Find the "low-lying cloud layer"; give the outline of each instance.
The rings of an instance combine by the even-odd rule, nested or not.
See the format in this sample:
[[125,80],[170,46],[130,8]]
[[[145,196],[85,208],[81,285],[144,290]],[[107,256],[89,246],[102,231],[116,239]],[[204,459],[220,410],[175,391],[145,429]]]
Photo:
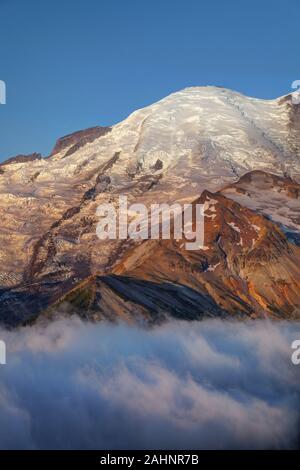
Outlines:
[[0,448],[127,449],[173,448],[195,449],[254,448],[293,448],[299,444],[300,392],[300,367],[291,363],[291,342],[300,338],[300,324],[261,322],[234,323],[215,320],[195,323],[172,322],[152,330],[143,330],[136,327],[83,323],[75,317],[56,321],[46,326],[27,327],[14,332],[0,331],[0,338],[7,342],[7,366],[0,366]]

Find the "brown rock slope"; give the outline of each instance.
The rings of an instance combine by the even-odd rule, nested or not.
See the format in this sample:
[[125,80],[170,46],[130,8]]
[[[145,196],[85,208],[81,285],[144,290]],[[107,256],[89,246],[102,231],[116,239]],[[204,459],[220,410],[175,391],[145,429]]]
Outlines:
[[235,183],[227,186],[220,192],[225,196],[234,200],[242,205],[252,209],[261,214],[266,216],[278,224],[284,231],[289,239],[300,245],[300,185],[288,176],[284,177],[262,171],[252,171],[244,175]]
[[194,251],[186,250],[184,240],[178,241],[174,240],[145,241],[127,252],[122,261],[113,269],[113,275],[91,277],[59,301],[60,309],[62,304],[67,311],[83,312],[87,317],[134,320],[158,321],[168,315],[188,319],[197,319],[206,316],[239,316],[289,318],[300,318],[300,248],[290,243],[279,227],[263,216],[225,197],[221,194],[204,191],[196,203],[205,204],[205,248]]

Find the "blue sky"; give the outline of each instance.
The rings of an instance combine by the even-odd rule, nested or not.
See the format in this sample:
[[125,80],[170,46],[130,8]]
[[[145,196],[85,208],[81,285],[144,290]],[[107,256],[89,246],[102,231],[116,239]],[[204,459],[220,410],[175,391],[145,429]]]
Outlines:
[[219,85],[231,88],[255,97],[272,98],[289,92],[292,81],[300,78],[299,32],[300,0],[216,0],[75,0],[0,0],[0,79],[7,83],[7,105],[0,105],[0,160],[19,153],[40,152],[47,155],[58,137],[76,130],[96,125],[108,125],[118,122],[134,110],[156,101],[174,91],[192,85]]

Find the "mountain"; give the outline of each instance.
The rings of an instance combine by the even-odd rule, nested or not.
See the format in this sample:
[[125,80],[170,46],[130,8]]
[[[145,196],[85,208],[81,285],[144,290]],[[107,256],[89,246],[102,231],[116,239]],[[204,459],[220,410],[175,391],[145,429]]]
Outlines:
[[[66,298],[71,305],[85,305],[80,311],[95,318],[124,316],[155,321],[168,315],[197,318],[207,315],[273,316],[291,318],[299,317],[299,247],[300,117],[300,106],[293,103],[290,95],[269,101],[250,98],[226,89],[213,87],[194,87],[177,92],[154,104],[135,112],[122,122],[112,127],[95,127],[60,138],[48,158],[20,159],[5,162],[0,171],[1,224],[0,235],[0,321],[13,326],[31,320],[51,306],[61,305]],[[129,203],[140,202],[148,206],[152,203],[192,202],[214,200],[216,213],[206,216],[206,250],[186,251],[174,240],[148,241],[141,243],[118,240],[102,241],[96,237],[96,210],[99,204],[110,202],[117,205],[119,195],[127,195]]]
[[84,311],[85,317],[94,319],[112,318],[112,314],[122,318],[151,322],[161,320],[170,314],[176,318],[197,319],[206,316],[263,317],[284,318],[300,318],[300,312],[300,248],[290,243],[277,225],[261,215],[223,196],[220,192],[214,193],[204,191],[196,203],[205,204],[205,245],[202,250],[188,251],[183,242],[174,240],[147,240],[127,250],[110,275],[90,277],[55,304],[54,312],[59,306],[67,311]]
[[289,239],[299,245],[300,243],[300,210],[299,197],[300,199],[299,185],[290,178],[286,178],[260,171],[254,171],[244,175],[235,183],[226,187],[222,190],[222,194],[238,202],[243,205],[256,211],[262,214],[276,222],[286,234]]

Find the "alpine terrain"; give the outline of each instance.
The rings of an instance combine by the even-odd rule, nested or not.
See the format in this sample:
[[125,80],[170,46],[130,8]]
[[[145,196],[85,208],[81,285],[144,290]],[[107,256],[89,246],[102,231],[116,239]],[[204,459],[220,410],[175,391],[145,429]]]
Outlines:
[[[9,326],[16,326],[59,313],[77,313],[86,318],[97,320],[105,318],[114,321],[118,319],[149,324],[162,321],[169,316],[187,319],[199,319],[205,316],[300,319],[300,104],[294,104],[291,95],[272,100],[250,98],[226,89],[214,87],[192,87],[175,93],[150,106],[135,112],[122,122],[111,127],[97,127],[77,132],[59,139],[48,158],[39,154],[19,155],[2,163],[0,169],[1,226],[0,231],[0,322]],[[126,195],[130,204],[139,202],[149,206],[154,203],[203,203],[205,210],[205,247],[189,252],[182,240],[100,240],[96,235],[97,207],[102,203],[112,203],[117,208],[120,195]]]

